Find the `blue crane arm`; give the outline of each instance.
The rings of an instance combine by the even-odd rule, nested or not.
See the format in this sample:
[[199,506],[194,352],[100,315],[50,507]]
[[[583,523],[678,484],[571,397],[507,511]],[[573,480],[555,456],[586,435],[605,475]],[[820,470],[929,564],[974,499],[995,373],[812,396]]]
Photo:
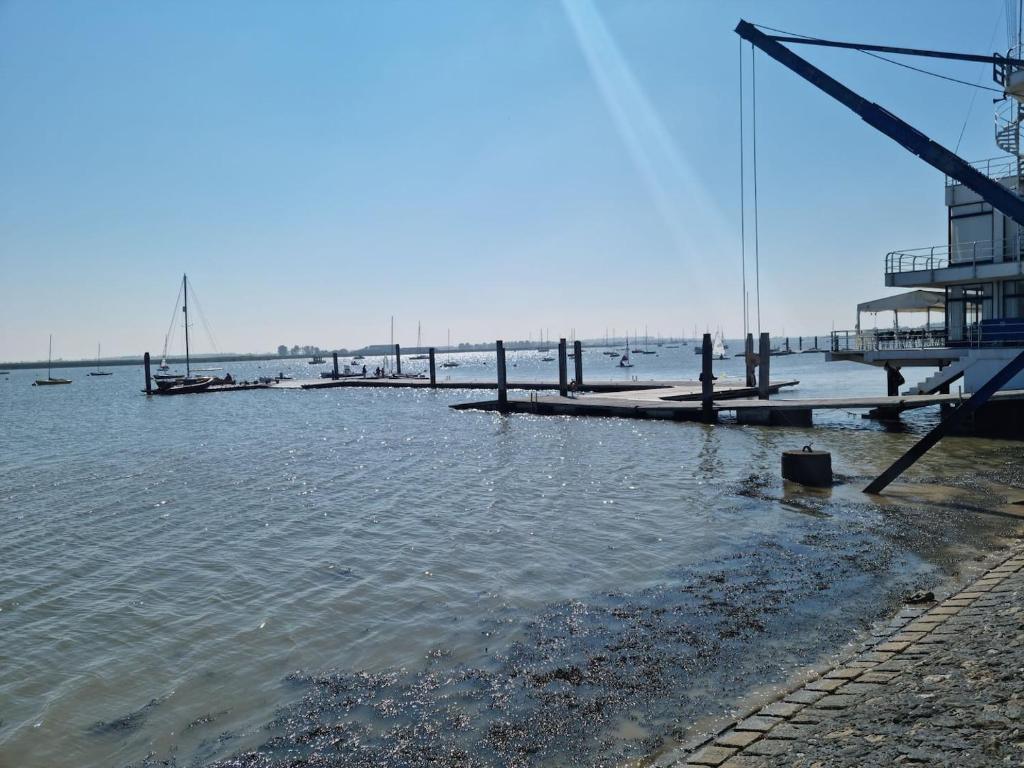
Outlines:
[[945,148],[879,105],[864,98],[787,48],[774,37],[762,32],[749,22],[741,20],[735,29],[738,35],[859,115],[864,121],[931,165],[975,192],[984,200],[1018,224],[1024,225],[1024,199],[994,180],[982,174],[953,152]]

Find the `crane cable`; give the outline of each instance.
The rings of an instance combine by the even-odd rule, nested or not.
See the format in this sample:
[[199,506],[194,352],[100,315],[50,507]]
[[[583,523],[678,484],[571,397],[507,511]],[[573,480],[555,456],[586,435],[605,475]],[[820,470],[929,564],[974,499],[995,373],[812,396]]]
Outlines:
[[[979,89],[1002,94],[1002,90],[959,79],[914,66],[859,48],[852,49],[864,54],[888,63],[943,80]],[[753,25],[758,28],[795,37],[803,38],[809,41],[818,41],[822,39],[762,25]]]
[[743,42],[740,38],[739,45],[739,75],[739,104],[740,136],[740,178],[741,200],[741,266],[742,288],[743,331],[745,340],[749,332],[749,312],[746,281],[746,245],[745,222],[745,162],[744,151],[745,135],[743,77],[744,68],[743,55]]
[[752,126],[752,165],[753,187],[754,239],[755,273],[755,289],[757,329],[759,337],[761,333],[761,320],[759,268],[759,229],[758,206],[758,173],[757,150],[757,121],[756,78],[756,48],[751,43],[751,62]]

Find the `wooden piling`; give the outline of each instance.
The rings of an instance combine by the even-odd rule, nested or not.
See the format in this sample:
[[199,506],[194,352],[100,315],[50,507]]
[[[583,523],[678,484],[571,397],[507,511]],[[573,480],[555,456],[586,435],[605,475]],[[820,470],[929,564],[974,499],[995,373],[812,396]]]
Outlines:
[[504,345],[501,339],[496,341],[498,398],[499,409],[504,411],[507,407],[508,400],[507,391],[506,357]]
[[401,376],[401,365],[400,346],[397,342],[394,346],[394,350],[396,365],[396,375]]
[[894,397],[900,395],[899,388],[906,381],[900,372],[900,368],[886,363],[884,367],[886,372],[887,386],[887,396]]
[[333,371],[332,378],[336,381],[339,377],[339,370],[338,355],[337,351],[332,352],[333,362]]
[[770,338],[768,332],[761,332],[759,339],[758,399],[769,400],[770,353],[771,355],[770,342]]
[[802,336],[798,336],[798,351],[802,351]]
[[435,348],[431,346],[428,350],[429,364],[429,379],[431,388],[436,388],[436,376],[435,353]]
[[745,362],[745,383],[747,387],[756,387],[755,362],[753,334],[748,332],[745,342],[744,354]]
[[576,340],[574,343],[574,351],[575,383],[577,391],[582,387],[583,383],[582,345],[582,341]]
[[152,394],[151,364],[150,353],[146,352],[143,359],[145,380],[145,389],[147,396]]
[[702,420],[706,423],[714,422],[716,417],[713,407],[713,392],[714,388],[712,339],[710,333],[704,333],[702,343],[702,371],[700,377],[701,384]]
[[559,391],[559,394],[563,397],[568,396],[567,369],[567,346],[565,338],[560,338],[558,346]]

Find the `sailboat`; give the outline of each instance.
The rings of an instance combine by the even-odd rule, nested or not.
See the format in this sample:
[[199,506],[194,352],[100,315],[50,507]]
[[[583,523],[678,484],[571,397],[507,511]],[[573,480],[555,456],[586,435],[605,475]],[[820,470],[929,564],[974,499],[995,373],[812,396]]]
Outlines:
[[52,377],[51,371],[52,357],[52,334],[50,334],[49,339],[48,368],[47,367],[48,375],[46,380],[40,379],[35,380],[33,386],[57,385],[64,384],[69,384],[73,382],[68,379]]
[[165,378],[159,375],[153,377],[157,384],[156,394],[167,395],[183,394],[200,392],[209,388],[214,381],[213,377],[207,376],[193,377],[191,373],[189,338],[188,307],[188,286],[187,275],[183,275],[181,293],[183,300],[182,310],[184,317],[186,375],[182,377]]
[[648,341],[649,339],[647,331],[647,326],[645,326],[645,337],[644,346],[640,353],[647,355],[652,354],[657,354],[657,352],[649,349]]
[[[418,321],[417,328],[417,348],[420,349],[422,348],[421,336],[421,325]],[[429,359],[429,354],[415,354],[408,359],[413,360],[424,360]]]
[[546,353],[550,351],[549,342],[546,345],[544,338],[544,331],[542,328],[540,331],[540,341],[539,345],[536,349],[537,352]]
[[450,328],[447,334],[447,356],[445,361],[441,365],[442,368],[448,368],[457,367],[461,364],[456,361],[452,361],[450,355],[451,342],[450,339]]
[[626,339],[625,349],[624,353],[620,359],[618,366],[624,368],[629,368],[634,367],[630,360],[630,352],[629,348],[628,337]]
[[718,360],[722,360],[726,359],[726,356],[724,340],[720,332],[714,336],[712,347],[712,358]]
[[95,371],[89,372],[88,376],[108,376],[113,374],[109,371],[102,371],[100,367],[100,346],[98,343],[97,352],[97,367]]

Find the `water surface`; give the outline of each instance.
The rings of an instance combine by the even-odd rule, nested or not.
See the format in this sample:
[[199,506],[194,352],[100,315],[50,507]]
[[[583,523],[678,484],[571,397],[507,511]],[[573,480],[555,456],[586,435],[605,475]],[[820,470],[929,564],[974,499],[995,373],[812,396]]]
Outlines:
[[[967,510],[993,501],[987,488],[967,487],[947,505],[878,504],[855,493],[856,484],[884,467],[936,419],[935,413],[914,413],[896,433],[848,412],[815,415],[824,429],[807,430],[452,412],[448,404],[482,396],[470,391],[366,390],[260,391],[178,398],[143,398],[141,369],[115,368],[114,376],[90,379],[81,368],[53,372],[75,380],[67,387],[32,388],[33,371],[16,371],[0,383],[0,765],[283,765],[297,756],[325,765],[613,765],[648,754],[701,718],[726,712],[736,695],[777,680],[847,642],[911,589],[936,583],[962,559],[977,556],[1013,529],[1012,523]],[[804,355],[772,359],[776,376],[802,381],[790,397],[884,392],[884,373]],[[992,467],[1014,482],[1018,464],[1013,444],[964,439],[943,442],[914,470],[912,479],[974,477],[978,466]],[[835,469],[852,482],[832,494],[800,494],[777,480],[780,452],[809,442],[832,451]],[[685,348],[642,357],[626,372],[594,350],[585,352],[585,376],[694,379],[699,359]],[[510,354],[510,379],[552,378],[557,368],[535,353]],[[304,376],[315,367],[291,361],[225,365],[240,379],[285,369]],[[492,357],[467,353],[460,368],[443,369],[454,380],[494,377]],[[735,359],[715,364],[724,375],[743,373]]]

